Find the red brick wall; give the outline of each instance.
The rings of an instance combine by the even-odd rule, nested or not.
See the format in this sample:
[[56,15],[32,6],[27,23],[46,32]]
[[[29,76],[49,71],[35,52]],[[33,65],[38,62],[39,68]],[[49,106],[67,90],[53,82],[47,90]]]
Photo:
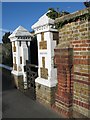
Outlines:
[[73,40],[72,45],[73,43],[74,55],[74,75],[73,79],[74,83],[73,100],[73,108],[74,110],[79,112],[84,115],[90,117],[89,115],[90,113],[89,114],[90,106],[90,101],[89,103],[90,99],[90,41],[89,39],[87,40],[76,40],[78,41]]
[[[90,8],[87,8],[83,10],[77,12],[57,19],[56,22],[57,23],[63,22],[64,20],[68,22],[67,23],[61,28],[59,28],[59,43],[55,50],[56,61],[57,67],[57,74],[58,84],[57,88],[56,97],[55,103],[56,107],[60,112],[63,111],[62,114],[64,113],[64,116],[66,113],[69,114],[71,110],[70,105],[72,106],[73,111],[75,111],[85,116],[90,118],[90,15],[89,18],[83,16],[89,14],[90,12]],[[74,18],[80,16],[80,19],[75,19],[75,21],[72,21],[73,17]],[[69,56],[69,53],[72,55],[73,59],[70,60],[71,57],[66,57],[66,55]],[[73,69],[72,69],[70,74],[70,71],[69,66],[70,66],[73,65]],[[71,47],[74,49],[72,49],[73,52],[70,52],[72,50],[64,49],[69,47],[70,49]],[[66,82],[66,75],[68,80],[70,79],[72,81]],[[68,23],[69,19],[71,19],[70,23],[69,21]],[[73,77],[69,77],[73,75]],[[68,94],[69,92],[69,96],[68,98]],[[70,61],[72,62],[67,62]],[[72,101],[73,98],[73,103]],[[74,53],[72,54],[70,53]],[[67,85],[65,84],[67,83]],[[74,87],[71,87],[72,86]],[[66,111],[68,112],[65,112]]]
[[71,48],[67,48],[63,49],[55,49],[55,63],[57,67],[57,74],[58,84],[56,94],[55,105],[59,110],[60,113],[67,117],[70,117],[72,113],[72,101],[73,85],[73,81],[72,77],[73,69],[73,49]]

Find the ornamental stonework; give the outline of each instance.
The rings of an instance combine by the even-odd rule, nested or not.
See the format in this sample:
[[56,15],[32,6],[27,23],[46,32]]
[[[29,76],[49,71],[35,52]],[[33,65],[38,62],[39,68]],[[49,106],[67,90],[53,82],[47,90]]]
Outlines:
[[41,41],[39,43],[39,49],[47,49],[47,41],[44,40],[44,32],[42,32],[41,35]]
[[14,44],[13,48],[13,52],[16,52],[16,49],[15,42],[12,44]]
[[42,67],[40,68],[41,78],[48,79],[48,70],[49,69],[45,68],[45,57],[42,57]]
[[46,68],[40,68],[41,78],[48,79],[48,69]]
[[13,64],[13,69],[17,71],[17,64]]
[[44,69],[45,67],[45,57],[42,57],[42,65]]
[[47,49],[47,41],[42,41],[40,42],[39,43],[39,49]]

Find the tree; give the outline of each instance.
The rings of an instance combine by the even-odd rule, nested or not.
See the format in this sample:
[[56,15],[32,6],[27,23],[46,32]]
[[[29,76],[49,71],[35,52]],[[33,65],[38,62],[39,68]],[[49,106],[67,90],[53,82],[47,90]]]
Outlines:
[[90,1],[86,0],[88,1],[84,2],[84,4],[86,7],[90,7]]
[[10,32],[6,32],[3,36],[2,41],[4,43],[10,43],[10,39],[8,37],[10,36]]
[[58,12],[52,8],[47,9],[50,11],[47,13],[47,16],[52,19],[54,19],[58,17]]
[[4,34],[2,38],[3,43],[2,46],[2,63],[6,65],[12,66],[13,62],[12,64],[12,46],[9,38],[8,38],[10,34],[10,32],[8,32]]

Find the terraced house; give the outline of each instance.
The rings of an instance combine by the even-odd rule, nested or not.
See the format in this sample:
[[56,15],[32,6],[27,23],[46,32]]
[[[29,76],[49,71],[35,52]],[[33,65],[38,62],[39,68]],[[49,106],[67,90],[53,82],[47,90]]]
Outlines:
[[[54,20],[48,17],[46,12],[32,27],[34,31],[37,38],[37,42],[33,42],[34,38],[34,35],[30,34],[26,29],[21,26],[18,27],[9,37],[12,43],[13,55],[13,67],[12,74],[18,89],[25,93],[31,94],[31,90],[29,89],[32,89],[34,97],[37,100],[60,113],[63,117],[69,118],[73,117],[85,117],[90,118],[90,9],[89,7],[71,14],[66,15],[61,17]],[[33,62],[32,58],[34,59],[35,57],[35,62]]]

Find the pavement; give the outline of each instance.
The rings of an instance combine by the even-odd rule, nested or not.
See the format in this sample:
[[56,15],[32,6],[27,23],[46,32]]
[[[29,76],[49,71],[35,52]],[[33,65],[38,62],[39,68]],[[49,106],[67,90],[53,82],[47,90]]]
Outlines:
[[54,111],[50,108],[44,106],[37,101],[36,100],[32,100],[32,99],[26,96],[21,92],[19,90],[15,89],[14,85],[12,84],[11,75],[10,71],[6,70],[8,71],[4,70],[2,76],[2,91],[3,89],[2,94],[2,117],[5,118],[61,118],[60,115],[59,115]]

